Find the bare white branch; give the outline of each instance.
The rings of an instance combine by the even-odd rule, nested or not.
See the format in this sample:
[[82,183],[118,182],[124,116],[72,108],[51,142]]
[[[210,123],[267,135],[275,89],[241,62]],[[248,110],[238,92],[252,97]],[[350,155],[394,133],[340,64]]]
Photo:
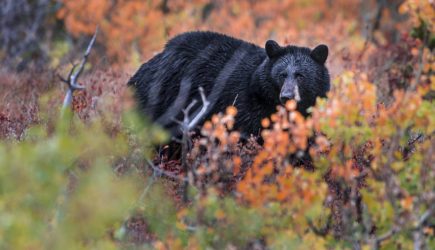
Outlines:
[[98,26],[87,48],[80,64],[77,70],[76,71],[77,65],[73,64],[72,68],[69,73],[67,78],[66,79],[60,76],[59,77],[61,81],[67,84],[68,88],[67,92],[64,99],[62,109],[62,115],[63,115],[66,109],[71,106],[74,91],[78,90],[82,90],[86,88],[85,87],[79,84],[77,81],[84,69],[85,65],[87,61],[92,48],[96,40],[96,37],[98,33]]
[[198,114],[190,121],[187,127],[189,131],[190,130],[193,129],[203,117],[206,113],[209,105],[210,103],[206,98],[204,91],[205,90],[201,87],[199,87],[199,91],[201,96],[202,102],[202,107]]

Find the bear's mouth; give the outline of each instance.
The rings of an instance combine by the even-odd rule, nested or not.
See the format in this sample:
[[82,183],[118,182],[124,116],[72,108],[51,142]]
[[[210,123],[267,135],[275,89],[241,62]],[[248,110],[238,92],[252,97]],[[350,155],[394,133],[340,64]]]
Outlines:
[[299,88],[297,84],[295,84],[293,88],[287,89],[282,88],[280,95],[280,100],[281,104],[285,105],[288,100],[295,100],[296,102],[300,102],[301,100],[301,98]]

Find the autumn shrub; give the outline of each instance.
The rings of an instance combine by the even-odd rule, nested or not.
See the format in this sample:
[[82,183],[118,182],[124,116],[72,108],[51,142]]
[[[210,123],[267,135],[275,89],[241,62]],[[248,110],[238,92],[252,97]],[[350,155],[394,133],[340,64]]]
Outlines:
[[[188,243],[204,248],[208,245],[215,248],[230,247],[243,248],[254,242],[264,247],[311,248],[317,249],[369,247],[376,248],[417,247],[421,249],[433,246],[433,205],[435,196],[434,189],[433,141],[434,127],[433,103],[422,98],[434,86],[425,84],[412,91],[397,90],[393,104],[385,106],[376,102],[376,87],[364,77],[360,77],[349,71],[336,80],[328,101],[319,101],[319,105],[313,109],[312,116],[306,120],[294,110],[295,104],[291,102],[271,118],[272,124],[271,128],[263,131],[264,145],[253,158],[252,164],[247,170],[242,179],[238,180],[232,196],[239,205],[234,205],[229,197],[210,185],[205,193],[198,184],[190,205],[179,213],[185,223],[179,227],[192,230],[193,237]],[[225,131],[217,132],[221,143],[213,147],[211,143],[206,144],[215,155],[196,159],[201,163],[193,176],[213,170],[220,176],[222,170],[209,163],[220,162],[231,161],[220,166],[236,176],[239,163],[228,150],[234,143],[230,140],[235,135]],[[308,147],[315,169],[296,168],[289,163],[289,155],[299,152],[303,153]],[[228,114],[204,125],[203,134],[214,137],[209,132],[212,127],[219,129],[219,123],[229,119]],[[308,137],[315,135],[315,143],[308,146]],[[228,230],[240,237],[232,238],[225,235]],[[269,127],[271,121],[265,120],[263,125]],[[240,225],[244,227],[243,232],[237,233]],[[220,195],[221,199],[212,198]]]
[[[44,125],[30,127],[20,142],[4,141],[0,144],[0,195],[1,201],[0,212],[0,247],[4,249],[47,249],[58,248],[79,249],[91,247],[101,249],[116,248],[116,243],[109,233],[121,227],[123,222],[130,212],[137,207],[136,203],[140,196],[140,191],[147,182],[145,176],[134,174],[135,168],[131,168],[121,176],[116,176],[112,169],[121,157],[129,155],[133,148],[128,138],[132,131],[145,131],[148,142],[140,142],[144,145],[160,139],[158,130],[144,130],[137,119],[131,123],[132,116],[125,115],[124,129],[130,133],[119,133],[115,136],[105,133],[101,121],[95,120],[86,125],[76,119],[62,119],[57,122],[54,132],[48,134]],[[146,150],[141,154],[147,154]]]

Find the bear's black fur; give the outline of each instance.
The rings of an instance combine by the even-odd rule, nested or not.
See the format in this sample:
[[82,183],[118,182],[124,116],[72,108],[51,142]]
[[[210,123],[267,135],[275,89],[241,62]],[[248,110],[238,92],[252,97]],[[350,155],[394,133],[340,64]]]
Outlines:
[[200,97],[198,89],[201,85],[210,104],[206,114],[199,125],[216,113],[224,111],[227,106],[234,105],[238,111],[236,118],[235,129],[239,130],[245,136],[253,135],[258,136],[261,129],[261,120],[269,116],[276,111],[276,106],[290,99],[297,99],[297,108],[302,114],[307,115],[306,109],[314,105],[317,97],[325,97],[330,87],[329,73],[324,64],[328,55],[328,48],[324,45],[319,45],[313,50],[303,47],[290,46],[282,47],[272,40],[267,41],[265,49],[253,44],[225,35],[212,32],[188,32],[175,37],[168,42],[163,51],[141,66],[127,84],[135,88],[137,100],[142,111],[154,121],[171,131],[172,135],[176,136],[180,134],[180,130],[175,120],[182,120],[183,116],[181,111],[195,99],[199,102],[194,106],[192,116],[201,109]]

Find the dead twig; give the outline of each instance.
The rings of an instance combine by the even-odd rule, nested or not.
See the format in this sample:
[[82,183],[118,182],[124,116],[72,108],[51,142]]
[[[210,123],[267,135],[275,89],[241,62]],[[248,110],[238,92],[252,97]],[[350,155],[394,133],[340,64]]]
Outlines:
[[66,84],[67,84],[68,88],[67,92],[64,98],[62,109],[62,117],[65,112],[66,109],[70,107],[72,102],[73,98],[74,91],[78,90],[82,90],[86,88],[85,87],[79,83],[77,81],[83,71],[91,50],[96,40],[96,38],[98,31],[98,26],[87,48],[80,64],[77,70],[76,71],[77,66],[78,65],[74,64],[67,77],[68,78],[64,78],[61,76],[59,76],[60,80]]
[[209,105],[209,101],[207,100],[202,87],[199,87],[199,91],[202,101],[202,107],[198,113],[190,120],[189,114],[191,110],[197,102],[196,100],[193,100],[183,111],[184,116],[181,124],[182,136],[181,144],[182,150],[181,160],[182,164],[182,168],[185,174],[183,188],[183,202],[188,202],[188,195],[189,175],[191,174],[195,179],[195,172],[190,170],[189,165],[187,161],[187,156],[190,146],[190,131],[195,128],[198,123],[203,117],[206,113]]

